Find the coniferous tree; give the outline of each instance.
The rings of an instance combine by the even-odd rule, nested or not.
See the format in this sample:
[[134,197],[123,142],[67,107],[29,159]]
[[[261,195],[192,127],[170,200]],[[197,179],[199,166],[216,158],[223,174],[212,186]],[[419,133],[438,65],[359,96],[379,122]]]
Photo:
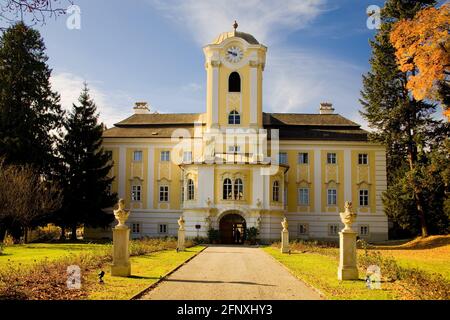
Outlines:
[[59,95],[51,89],[50,81],[51,71],[46,63],[48,59],[45,53],[45,46],[39,32],[20,22],[5,31],[0,37],[0,156],[5,158],[6,163],[21,164],[31,164],[42,173],[47,173],[53,162],[54,147],[55,137],[51,134],[61,126],[62,113],[59,101]]
[[59,171],[60,180],[63,187],[63,204],[62,209],[57,215],[57,222],[63,229],[68,226],[72,231],[72,239],[76,240],[76,230],[78,226],[83,225],[95,227],[106,226],[113,220],[112,215],[106,214],[102,209],[112,207],[116,200],[116,195],[108,192],[108,187],[113,180],[108,174],[112,167],[111,156],[103,150],[102,145],[103,124],[98,122],[97,108],[90,96],[86,83],[79,98],[79,105],[74,104],[72,110],[64,122],[65,134],[60,141],[58,149],[61,157],[61,165]]
[[[388,190],[384,196],[385,211],[395,224],[414,231],[417,227],[425,237],[428,233],[427,222],[434,221],[431,217],[442,214],[439,208],[433,207],[436,212],[426,211],[430,208],[428,195],[430,191],[424,181],[430,177],[424,176],[425,168],[428,164],[429,150],[434,150],[436,141],[442,141],[448,133],[442,122],[434,120],[432,116],[437,107],[424,101],[416,101],[407,89],[407,74],[400,71],[396,61],[395,50],[391,44],[389,37],[394,23],[400,19],[413,18],[419,9],[435,4],[435,1],[425,0],[420,1],[406,0],[387,0],[382,12],[382,24],[374,40],[370,42],[372,48],[371,69],[363,78],[362,103],[364,110],[360,113],[369,122],[369,126],[375,130],[370,136],[374,140],[383,143],[387,149],[387,168]],[[442,197],[436,201],[444,202]]]

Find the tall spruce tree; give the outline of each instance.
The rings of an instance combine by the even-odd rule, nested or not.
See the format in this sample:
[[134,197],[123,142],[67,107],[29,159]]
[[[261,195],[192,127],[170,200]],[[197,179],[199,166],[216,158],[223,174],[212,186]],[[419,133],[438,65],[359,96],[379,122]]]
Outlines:
[[[400,19],[413,18],[418,10],[434,4],[436,1],[424,0],[420,1],[406,0],[387,0],[385,6],[382,10],[382,24],[374,40],[369,42],[372,48],[371,69],[363,78],[362,103],[364,109],[361,113],[375,131],[370,135],[373,140],[383,143],[387,149],[387,168],[388,190],[384,196],[385,211],[394,223],[405,229],[409,229],[413,232],[419,228],[423,237],[428,235],[427,222],[433,221],[434,212],[429,212],[429,193],[424,182],[424,168],[427,164],[427,150],[433,150],[435,141],[443,141],[446,131],[442,122],[434,120],[432,116],[436,109],[435,105],[422,101],[416,101],[408,91],[406,87],[408,75],[400,71],[396,63],[395,50],[389,41],[389,37],[393,24]],[[444,202],[442,197],[436,201]],[[442,215],[440,210],[436,215]],[[430,215],[427,220],[426,212]]]
[[73,108],[64,122],[65,134],[60,141],[58,149],[61,157],[60,176],[64,197],[62,209],[58,214],[57,222],[63,229],[67,227],[72,230],[72,239],[76,240],[76,230],[78,226],[83,225],[98,227],[105,226],[112,221],[113,217],[102,210],[112,206],[116,201],[116,195],[108,193],[108,187],[113,180],[107,176],[112,167],[110,155],[103,150],[102,145],[103,124],[98,122],[98,117],[96,105],[90,97],[88,88],[86,84],[79,98],[79,105],[73,104]]
[[4,157],[7,163],[22,164],[31,164],[44,174],[53,162],[55,136],[51,134],[61,125],[62,113],[59,101],[59,95],[51,89],[50,81],[51,71],[47,65],[48,58],[45,54],[45,46],[39,32],[20,22],[9,28],[0,36],[0,157]]

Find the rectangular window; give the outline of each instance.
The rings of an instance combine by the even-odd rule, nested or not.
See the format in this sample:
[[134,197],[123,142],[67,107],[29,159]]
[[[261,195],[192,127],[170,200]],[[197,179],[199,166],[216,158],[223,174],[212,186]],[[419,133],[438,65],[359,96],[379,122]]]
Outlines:
[[359,233],[361,236],[365,236],[369,235],[369,226],[367,225],[361,225],[359,228]]
[[132,188],[132,201],[141,201],[141,186],[139,185],[133,185]]
[[190,151],[188,151],[183,153],[183,162],[186,163],[192,163],[192,152]]
[[160,186],[159,191],[159,202],[168,202],[169,200],[169,186],[165,185],[164,186]]
[[327,164],[336,164],[337,162],[336,153],[327,153]]
[[298,235],[307,235],[309,232],[308,224],[298,224]]
[[158,227],[158,233],[161,234],[167,234],[168,232],[168,225],[166,224],[159,224]]
[[142,151],[134,151],[133,154],[133,161],[139,162],[142,161]]
[[365,189],[361,190],[359,190],[359,205],[362,206],[368,206],[369,204],[369,191]]
[[337,203],[337,190],[335,189],[328,189],[327,192],[327,204],[330,206],[336,205]]
[[307,188],[299,188],[298,191],[298,204],[302,206],[308,206],[309,204],[309,189]]
[[228,147],[228,151],[234,153],[240,152],[240,146],[234,145],[235,146],[230,146]]
[[184,190],[185,190],[183,182],[181,182],[181,201],[183,204],[184,200]]
[[279,163],[282,164],[287,165],[288,162],[287,157],[287,153],[282,152],[284,153],[279,153]]
[[142,231],[139,230],[141,230],[141,226],[140,223],[132,223],[132,233],[134,234],[138,234]]
[[339,227],[337,224],[332,224],[328,226],[328,233],[331,237],[332,236],[338,235],[338,231]]
[[298,163],[301,164],[308,164],[309,162],[308,153],[299,153],[298,158]]
[[361,165],[367,165],[368,163],[368,154],[359,154],[358,157],[358,164]]
[[169,161],[170,161],[170,151],[162,151],[161,154],[161,160],[162,162]]

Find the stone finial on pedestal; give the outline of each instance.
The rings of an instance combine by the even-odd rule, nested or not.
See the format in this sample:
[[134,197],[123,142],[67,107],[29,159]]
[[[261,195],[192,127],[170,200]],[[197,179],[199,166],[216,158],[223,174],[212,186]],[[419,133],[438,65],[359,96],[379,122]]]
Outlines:
[[179,226],[178,235],[177,247],[177,251],[184,251],[185,249],[185,221],[183,216],[180,216],[179,220],[178,221]]
[[345,211],[340,213],[340,216],[341,220],[345,227],[342,231],[344,232],[353,231],[351,227],[354,222],[356,219],[357,215],[353,210],[352,206],[352,202],[348,201],[346,201],[344,206],[345,210]]
[[122,276],[126,277],[131,275],[131,265],[129,259],[129,238],[130,230],[125,223],[129,216],[130,212],[124,209],[125,203],[123,199],[120,199],[118,203],[118,209],[114,211],[114,215],[119,222],[117,226],[113,229],[113,262],[111,268],[111,276]]
[[289,239],[288,222],[286,217],[284,217],[284,218],[281,222],[282,228],[283,228],[281,232],[281,252],[284,253],[288,253],[290,252],[289,243]]
[[130,212],[125,210],[124,207],[125,207],[125,203],[123,199],[119,199],[118,204],[118,209],[116,210],[114,210],[114,215],[118,223],[116,227],[118,229],[124,229],[128,227],[125,224],[129,216],[129,214]]
[[340,257],[338,271],[338,280],[357,280],[358,278],[357,262],[356,241],[356,237],[357,235],[355,231],[353,231],[351,227],[355,220],[356,220],[357,214],[353,212],[352,205],[348,200],[345,204],[345,211],[340,213],[341,220],[345,227],[339,232],[340,242],[339,251],[340,249]]

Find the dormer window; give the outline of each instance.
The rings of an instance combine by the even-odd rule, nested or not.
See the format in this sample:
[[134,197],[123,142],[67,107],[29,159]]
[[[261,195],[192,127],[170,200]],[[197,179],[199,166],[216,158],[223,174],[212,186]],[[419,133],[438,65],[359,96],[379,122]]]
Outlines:
[[241,79],[239,73],[235,72],[232,72],[229,77],[229,92],[233,92],[237,93],[241,92]]
[[228,124],[233,125],[239,125],[240,123],[240,114],[235,110],[234,110],[230,112],[228,120]]

